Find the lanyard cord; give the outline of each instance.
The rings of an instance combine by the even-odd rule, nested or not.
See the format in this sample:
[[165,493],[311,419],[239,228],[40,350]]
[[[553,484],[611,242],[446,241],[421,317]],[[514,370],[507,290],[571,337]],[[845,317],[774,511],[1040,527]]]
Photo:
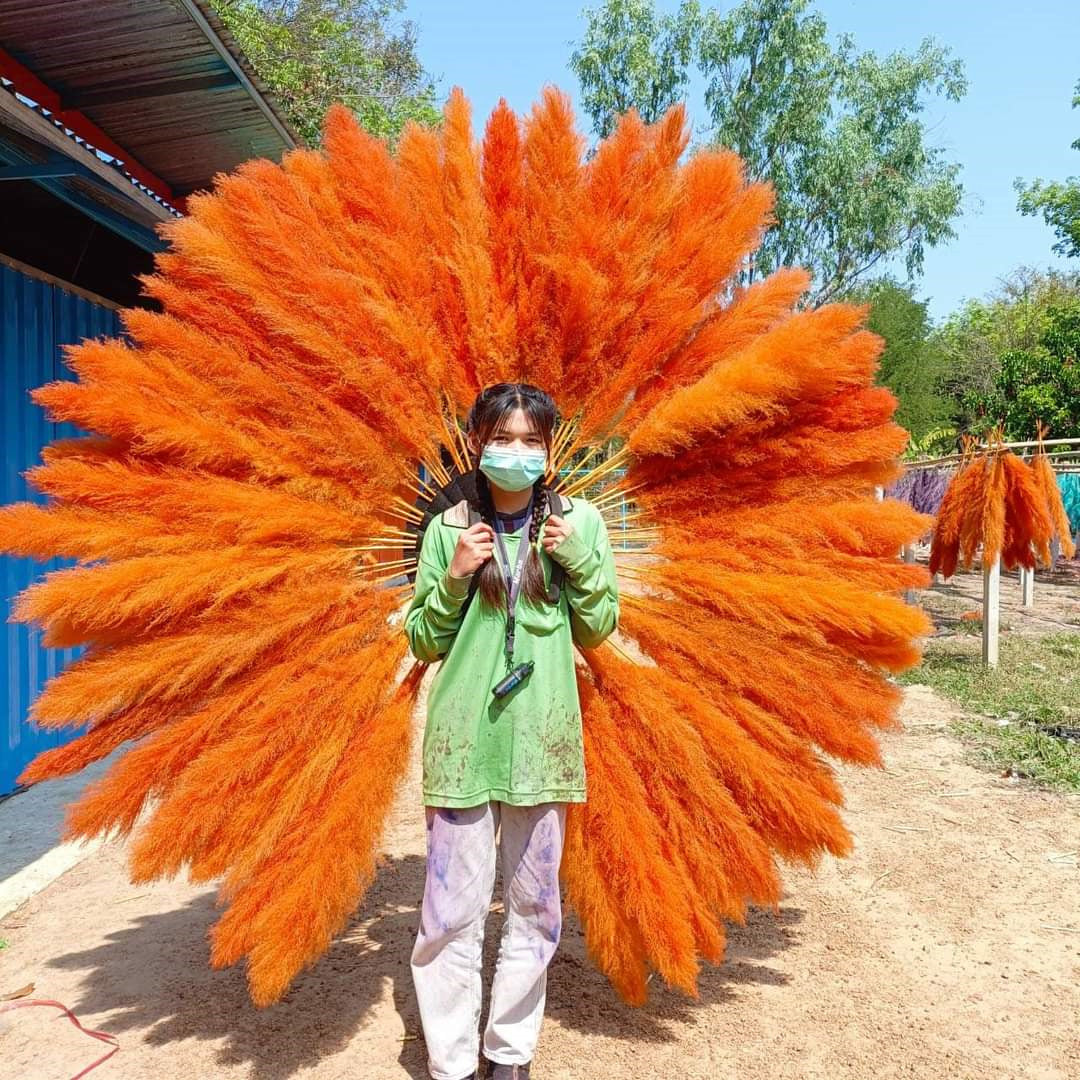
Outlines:
[[515,611],[519,595],[524,563],[529,546],[526,538],[529,534],[533,510],[531,501],[529,511],[522,526],[516,562],[512,572],[508,553],[503,537],[500,519],[495,515],[495,535],[503,574],[507,589],[507,614],[505,652],[508,667],[512,666],[515,634]]

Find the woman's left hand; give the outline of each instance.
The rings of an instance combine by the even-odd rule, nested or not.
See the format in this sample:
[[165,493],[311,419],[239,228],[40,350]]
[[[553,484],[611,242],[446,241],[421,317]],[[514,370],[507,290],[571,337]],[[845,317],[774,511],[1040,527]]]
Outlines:
[[559,515],[552,514],[547,517],[542,529],[541,543],[548,554],[553,556],[553,550],[574,531],[572,524]]

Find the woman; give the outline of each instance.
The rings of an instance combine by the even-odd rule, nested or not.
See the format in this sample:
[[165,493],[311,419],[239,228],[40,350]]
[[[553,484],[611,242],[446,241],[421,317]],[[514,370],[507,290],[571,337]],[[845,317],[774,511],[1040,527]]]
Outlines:
[[[617,627],[619,611],[614,562],[602,514],[583,498],[563,496],[563,514],[550,513],[545,474],[551,459],[556,412],[551,396],[528,383],[503,383],[486,388],[474,402],[466,422],[467,445],[475,463],[480,519],[471,524],[466,500],[435,517],[424,532],[414,594],[403,624],[414,656],[423,661],[443,660],[430,688],[423,746],[423,790],[427,828],[427,872],[419,931],[412,957],[412,970],[427,1047],[429,1073],[437,1080],[462,1080],[477,1076],[483,934],[495,880],[496,830],[504,880],[506,913],[482,1050],[496,1080],[526,1080],[543,1016],[547,968],[559,942],[562,921],[559,876],[567,803],[586,801],[586,776],[573,647],[595,648]],[[549,592],[557,563],[564,577],[556,601]],[[517,668],[519,681],[503,694],[499,685]],[[467,603],[474,573],[475,597]]]

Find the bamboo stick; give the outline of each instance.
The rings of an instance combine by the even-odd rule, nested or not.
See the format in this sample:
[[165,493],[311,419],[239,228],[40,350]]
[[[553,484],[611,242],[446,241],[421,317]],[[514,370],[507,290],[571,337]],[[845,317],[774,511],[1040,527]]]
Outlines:
[[566,492],[571,496],[578,493],[596,482],[606,474],[619,467],[627,449],[625,446],[614,455],[593,468],[575,482],[569,483]]
[[470,471],[469,459],[470,453],[465,435],[457,421],[455,412],[451,409],[451,421],[449,425],[452,441],[460,451],[460,456],[456,454],[452,446],[451,452],[454,456],[459,471],[463,474]]
[[595,507],[604,503],[611,502],[645,486],[646,482],[644,481],[626,488],[622,487],[624,480],[620,480],[607,489],[591,501]]
[[391,503],[396,503],[400,508],[396,514],[391,508],[386,511],[392,516],[402,517],[419,525],[423,520],[423,513],[417,508],[406,502],[399,496],[395,495],[391,497]]
[[[377,578],[366,577],[361,579],[362,585],[371,587],[382,586],[398,578],[405,576],[405,572],[398,570]],[[407,587],[411,590],[415,590],[414,582],[406,582],[393,586],[386,586],[396,590],[403,590]]]
[[580,437],[580,426],[575,416],[574,425],[574,433],[572,438],[568,439],[567,444],[563,449],[562,458],[563,461],[569,460],[578,449],[584,445]]
[[398,539],[415,540],[417,533],[402,529],[398,530],[390,529],[386,532],[364,538],[372,541],[385,540],[394,540]]
[[550,475],[557,475],[562,466],[563,453],[572,433],[574,424],[572,420],[564,420],[561,424],[555,440],[553,441],[552,458],[549,469]]
[[415,566],[418,561],[414,558],[403,559],[384,562],[378,562],[367,564],[363,564],[358,567],[359,571],[363,573],[373,570],[379,571],[396,567],[404,567]]
[[379,545],[373,544],[349,546],[344,546],[341,550],[350,551],[401,551],[405,545],[401,543],[389,543]]
[[441,461],[435,460],[430,463],[426,462],[425,463],[436,478],[441,486],[445,486],[450,483],[452,479],[450,475],[446,470]]
[[635,659],[613,640],[610,636],[601,643],[608,645],[624,659],[631,663],[638,663]]
[[601,448],[599,445],[593,445],[589,450],[586,456],[579,462],[574,467],[566,476],[560,475],[557,483],[556,490],[571,493],[569,489],[575,475],[579,473],[585,466],[587,462],[597,454]]
[[[420,497],[425,499],[430,502],[434,500],[437,495],[437,491],[429,486],[427,483],[417,478],[413,478],[404,482],[404,486]],[[425,487],[426,491],[420,489]]]

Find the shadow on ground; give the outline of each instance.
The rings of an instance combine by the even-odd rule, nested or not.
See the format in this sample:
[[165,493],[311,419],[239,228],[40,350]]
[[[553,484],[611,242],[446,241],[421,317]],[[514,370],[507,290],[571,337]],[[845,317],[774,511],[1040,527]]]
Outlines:
[[[79,1015],[105,1016],[99,1027],[122,1037],[125,1031],[143,1031],[150,1047],[191,1039],[223,1042],[217,1061],[223,1068],[250,1064],[252,1080],[280,1080],[343,1051],[366,1025],[387,981],[407,1035],[401,1046],[398,1063],[415,1080],[426,1079],[425,1051],[408,962],[416,930],[425,869],[423,856],[388,859],[361,907],[314,967],[300,973],[281,1002],[260,1010],[249,999],[241,966],[216,972],[209,967],[208,931],[219,915],[211,889],[180,909],[139,919],[137,924],[111,935],[107,943],[88,951],[59,953],[49,966],[83,972],[81,998],[67,1003]],[[674,1022],[691,1023],[698,1008],[728,999],[735,984],[783,981],[783,976],[762,963],[792,945],[804,912],[782,907],[778,916],[767,910],[752,910],[746,925],[729,927],[728,959],[721,967],[705,966],[699,979],[700,1001],[664,988],[655,977],[650,1002],[638,1009],[622,1005],[604,976],[588,961],[580,925],[571,912],[566,917],[563,940],[549,972],[546,1016],[573,1030],[629,1040],[670,1041],[680,1037],[668,1027]],[[502,905],[497,901],[487,924],[484,971],[485,1010],[502,925]]]

